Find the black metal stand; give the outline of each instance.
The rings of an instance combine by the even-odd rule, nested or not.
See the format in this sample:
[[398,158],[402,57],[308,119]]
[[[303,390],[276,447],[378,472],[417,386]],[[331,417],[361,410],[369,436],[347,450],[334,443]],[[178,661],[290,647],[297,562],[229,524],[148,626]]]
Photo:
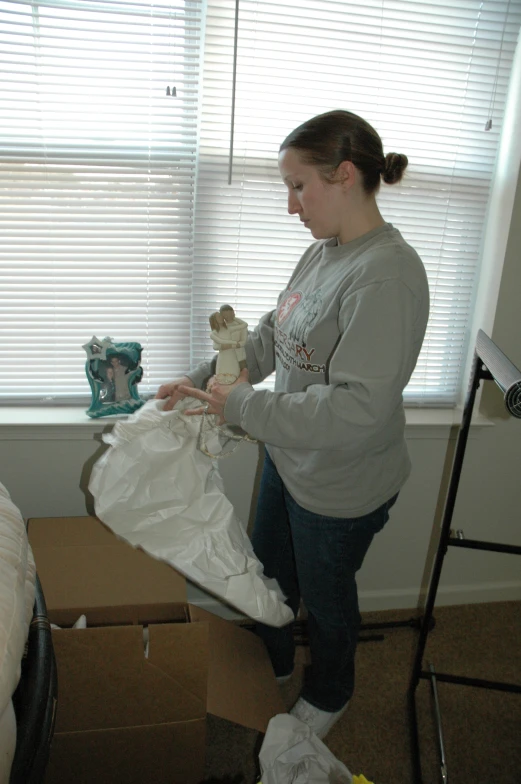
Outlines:
[[521,555],[521,547],[466,539],[462,531],[452,532],[451,525],[476,395],[481,380],[494,380],[504,393],[507,410],[515,417],[521,418],[521,373],[481,330],[478,335],[471,380],[457,442],[446,500],[440,537],[419,634],[408,694],[409,703],[414,784],[422,784],[422,774],[416,706],[416,692],[420,679],[426,679],[430,681],[434,697],[441,765],[440,772],[442,782],[448,782],[448,774],[436,687],[436,681],[453,683],[503,691],[521,693],[520,685],[456,676],[445,673],[436,673],[432,664],[428,671],[422,670],[422,663],[444,559],[449,546],[462,547]]
[[[357,642],[379,642],[385,639],[383,632],[387,629],[402,628],[419,629],[423,620],[419,617],[413,617],[407,620],[360,624],[360,634]],[[307,629],[307,619],[293,621],[293,634],[296,645],[305,646],[309,646],[309,641]],[[253,631],[256,625],[250,621],[242,622],[242,620],[239,624],[241,628]],[[434,628],[436,619],[432,618],[430,628]],[[371,634],[363,634],[366,632],[374,632]]]

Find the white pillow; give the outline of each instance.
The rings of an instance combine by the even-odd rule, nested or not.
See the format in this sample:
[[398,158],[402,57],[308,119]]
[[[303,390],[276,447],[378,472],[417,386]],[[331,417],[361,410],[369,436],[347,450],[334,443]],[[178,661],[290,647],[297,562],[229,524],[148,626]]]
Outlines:
[[16,719],[12,702],[10,700],[4,712],[0,716],[0,784],[9,784],[10,774],[15,753],[17,732]]
[[0,482],[0,716],[2,716],[8,705],[19,680],[21,671],[21,663],[33,610],[35,590],[35,565],[31,549],[28,542],[24,520],[19,510],[11,500],[7,489]]

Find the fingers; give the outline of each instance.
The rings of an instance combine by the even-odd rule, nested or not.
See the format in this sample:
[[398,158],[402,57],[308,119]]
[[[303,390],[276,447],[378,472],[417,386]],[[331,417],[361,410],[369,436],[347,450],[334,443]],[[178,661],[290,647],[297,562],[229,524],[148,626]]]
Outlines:
[[174,404],[185,395],[177,393],[181,384],[188,388],[193,388],[194,384],[189,377],[185,376],[177,380],[160,385],[154,399],[164,399],[170,397],[174,397]]
[[156,394],[155,399],[164,399],[176,395],[177,389],[177,384],[173,383],[165,384],[160,386]]
[[208,403],[212,403],[212,397],[208,394],[199,389],[180,386],[178,391],[184,396],[188,396],[196,398]]

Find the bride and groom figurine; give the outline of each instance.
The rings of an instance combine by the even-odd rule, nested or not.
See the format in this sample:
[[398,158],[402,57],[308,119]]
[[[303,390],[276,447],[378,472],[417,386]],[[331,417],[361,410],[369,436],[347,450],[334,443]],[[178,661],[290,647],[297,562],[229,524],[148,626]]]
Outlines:
[[246,322],[236,316],[233,307],[224,304],[220,309],[212,314],[209,319],[212,330],[210,336],[213,342],[213,347],[218,352],[216,368],[216,380],[222,384],[231,384],[237,379],[241,371],[246,365],[246,357],[245,346],[248,335],[248,326]]

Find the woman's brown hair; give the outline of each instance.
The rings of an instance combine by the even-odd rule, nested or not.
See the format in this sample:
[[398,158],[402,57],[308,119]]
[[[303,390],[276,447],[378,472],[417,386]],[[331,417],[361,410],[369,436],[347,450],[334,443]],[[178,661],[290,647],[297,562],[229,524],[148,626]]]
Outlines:
[[400,181],[409,162],[405,155],[392,152],[384,156],[381,138],[373,127],[359,116],[344,110],[335,110],[317,116],[305,122],[290,133],[282,143],[279,152],[291,147],[297,150],[305,163],[317,166],[325,180],[331,182],[335,181],[335,173],[342,161],[351,161],[362,174],[362,184],[366,194],[373,194],[378,190],[381,180],[390,185]]

